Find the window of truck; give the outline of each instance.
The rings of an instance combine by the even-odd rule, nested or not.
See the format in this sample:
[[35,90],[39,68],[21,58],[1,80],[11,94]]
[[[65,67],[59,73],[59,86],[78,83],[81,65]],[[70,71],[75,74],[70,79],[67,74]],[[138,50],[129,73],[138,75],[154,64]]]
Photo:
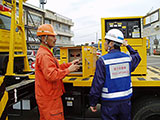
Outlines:
[[0,29],[3,29],[10,30],[11,22],[11,18],[7,16],[0,14]]

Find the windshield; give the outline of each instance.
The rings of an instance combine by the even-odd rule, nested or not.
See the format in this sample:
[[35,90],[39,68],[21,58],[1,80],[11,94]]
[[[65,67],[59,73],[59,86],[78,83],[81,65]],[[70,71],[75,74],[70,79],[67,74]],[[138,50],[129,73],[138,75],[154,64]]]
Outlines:
[[11,20],[11,18],[7,16],[1,15],[0,13],[0,29],[3,29],[10,30]]

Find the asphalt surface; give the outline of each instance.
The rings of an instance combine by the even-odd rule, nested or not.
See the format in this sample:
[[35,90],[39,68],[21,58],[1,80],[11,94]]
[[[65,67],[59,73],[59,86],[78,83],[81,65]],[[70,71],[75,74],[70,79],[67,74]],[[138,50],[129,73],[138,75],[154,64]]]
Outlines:
[[147,56],[147,65],[152,66],[159,67],[160,69],[160,55],[150,55],[152,56]]
[[[39,120],[39,115],[37,107],[32,110],[28,111],[24,111],[22,112],[14,110],[15,111],[10,112],[9,116],[9,120]],[[151,66],[160,67],[160,54],[159,56],[151,55],[152,56],[147,56],[147,65]],[[100,111],[99,111],[96,113],[92,113],[89,108],[86,112],[86,117],[91,117],[93,118],[78,119],[73,119],[76,120],[101,120],[100,117]],[[74,120],[72,119],[65,119],[68,120]]]

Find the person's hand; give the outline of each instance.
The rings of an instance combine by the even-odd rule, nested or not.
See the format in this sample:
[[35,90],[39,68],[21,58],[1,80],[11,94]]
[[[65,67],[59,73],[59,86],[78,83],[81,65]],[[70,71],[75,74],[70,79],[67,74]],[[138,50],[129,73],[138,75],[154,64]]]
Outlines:
[[123,43],[121,43],[125,46],[128,46],[128,41],[127,40],[123,40]]
[[68,67],[69,72],[73,72],[77,71],[80,67],[80,66],[81,65],[73,64],[72,65]]
[[75,65],[75,64],[79,64],[79,63],[81,59],[76,59],[71,62],[71,63]]
[[94,107],[90,106],[90,108],[92,112],[96,112],[97,111],[97,107],[96,106]]

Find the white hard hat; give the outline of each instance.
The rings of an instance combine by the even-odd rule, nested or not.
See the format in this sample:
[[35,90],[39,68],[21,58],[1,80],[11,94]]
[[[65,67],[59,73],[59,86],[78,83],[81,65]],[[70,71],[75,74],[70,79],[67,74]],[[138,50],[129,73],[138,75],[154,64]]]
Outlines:
[[109,30],[106,34],[105,39],[110,39],[108,40],[114,41],[119,43],[123,43],[124,37],[123,33],[118,29],[113,29]]

